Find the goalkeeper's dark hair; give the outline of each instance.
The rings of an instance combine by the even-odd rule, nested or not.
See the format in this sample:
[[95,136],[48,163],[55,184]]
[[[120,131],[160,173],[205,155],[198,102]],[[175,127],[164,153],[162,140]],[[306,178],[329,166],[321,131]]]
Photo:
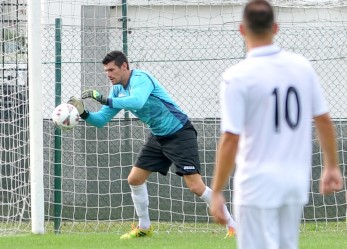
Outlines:
[[265,0],[250,0],[246,5],[244,9],[243,16],[243,21],[248,29],[253,33],[257,35],[261,35],[265,34],[270,31],[275,21],[273,8],[269,2]]
[[123,52],[119,51],[112,51],[108,53],[107,54],[102,61],[103,64],[105,65],[113,61],[119,68],[124,64],[122,63],[126,62],[127,64],[127,69],[129,69],[129,65],[128,60],[126,56]]

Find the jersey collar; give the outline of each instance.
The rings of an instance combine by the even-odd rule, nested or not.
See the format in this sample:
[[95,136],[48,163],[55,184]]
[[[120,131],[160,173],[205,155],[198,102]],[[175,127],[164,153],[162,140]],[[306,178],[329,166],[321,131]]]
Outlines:
[[270,56],[279,53],[281,50],[281,48],[277,46],[273,45],[268,45],[266,46],[258,47],[251,50],[247,53],[247,58],[249,57],[253,57]]
[[130,75],[126,84],[123,88],[126,90],[128,87],[130,83],[131,76],[132,76],[133,71],[132,69]]

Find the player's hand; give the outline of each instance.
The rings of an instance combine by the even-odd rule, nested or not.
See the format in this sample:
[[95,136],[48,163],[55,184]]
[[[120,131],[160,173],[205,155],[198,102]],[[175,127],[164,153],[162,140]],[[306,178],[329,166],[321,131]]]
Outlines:
[[83,101],[73,96],[69,98],[71,99],[66,103],[73,105],[78,111],[79,115],[80,115],[85,111],[83,102],[81,102]]
[[338,166],[334,167],[324,167],[322,176],[320,182],[320,192],[322,195],[329,194],[341,190],[343,186],[342,174]]
[[91,98],[95,100],[104,105],[107,105],[107,98],[105,97],[97,91],[96,90],[88,89],[90,90],[85,90],[82,94],[82,99]]
[[213,192],[212,195],[212,199],[210,208],[210,212],[214,219],[216,223],[222,224],[226,224],[227,222],[226,216],[224,210],[225,199],[221,192]]

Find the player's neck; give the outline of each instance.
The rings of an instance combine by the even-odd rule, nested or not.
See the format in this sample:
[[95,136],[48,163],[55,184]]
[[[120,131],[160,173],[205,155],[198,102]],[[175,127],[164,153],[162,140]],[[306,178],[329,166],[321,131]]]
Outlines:
[[273,38],[274,37],[266,35],[268,36],[258,37],[248,37],[250,38],[246,40],[246,43],[248,52],[253,49],[264,46],[272,45],[273,43]]
[[264,46],[268,46],[273,44],[271,40],[271,42],[262,42],[258,41],[256,42],[248,42],[247,44],[247,48],[248,52],[252,50],[253,49]]

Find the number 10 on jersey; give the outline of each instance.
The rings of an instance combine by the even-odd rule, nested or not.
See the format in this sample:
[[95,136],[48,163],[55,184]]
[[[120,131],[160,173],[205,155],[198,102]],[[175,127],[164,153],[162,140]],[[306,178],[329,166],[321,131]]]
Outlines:
[[[290,86],[287,90],[285,95],[285,99],[283,99],[281,95],[280,97],[279,89],[275,88],[272,93],[272,94],[274,98],[274,123],[276,132],[280,132],[281,123],[282,121],[281,119],[283,111],[285,114],[285,120],[284,120],[289,127],[293,130],[297,128],[299,124],[301,111],[300,106],[299,96],[298,92],[296,88],[292,86]],[[296,117],[290,114],[294,112],[293,111],[296,111]],[[283,106],[284,108],[282,109],[279,107]],[[293,108],[296,108],[296,110],[293,110]],[[291,102],[294,101],[294,103]]]

